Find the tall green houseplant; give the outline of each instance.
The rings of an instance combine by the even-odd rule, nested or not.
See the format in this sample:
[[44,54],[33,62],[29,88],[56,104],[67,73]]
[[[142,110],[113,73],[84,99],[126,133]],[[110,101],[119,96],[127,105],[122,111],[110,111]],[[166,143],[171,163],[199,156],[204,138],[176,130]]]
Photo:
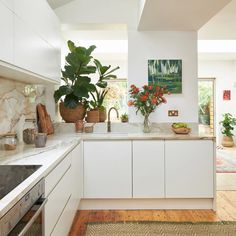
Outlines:
[[[62,72],[62,78],[63,84],[56,90],[54,94],[54,98],[56,103],[60,101],[59,107],[62,118],[67,122],[74,122],[83,119],[86,113],[86,110],[90,103],[94,108],[101,108],[105,97],[108,90],[104,90],[107,88],[107,80],[113,78],[117,77],[111,73],[120,68],[118,67],[111,69],[111,66],[103,66],[98,60],[93,58],[92,53],[96,47],[93,45],[87,48],[79,46],[77,47],[70,39],[67,43],[69,49],[69,53],[65,58],[66,63]],[[94,74],[98,74],[98,79],[95,84],[91,82],[91,78]],[[93,97],[91,102],[90,97]]]

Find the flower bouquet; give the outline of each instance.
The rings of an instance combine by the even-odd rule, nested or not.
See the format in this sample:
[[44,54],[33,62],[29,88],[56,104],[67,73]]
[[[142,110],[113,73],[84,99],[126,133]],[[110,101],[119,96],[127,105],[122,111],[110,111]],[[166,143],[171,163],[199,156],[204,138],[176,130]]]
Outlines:
[[164,93],[167,93],[167,91],[164,87],[158,86],[149,85],[144,85],[141,89],[135,86],[136,85],[131,85],[129,92],[130,96],[130,100],[128,102],[128,106],[134,106],[136,109],[136,114],[140,111],[144,118],[143,128],[143,132],[147,133],[151,131],[151,128],[149,120],[149,116],[159,105],[163,103],[167,103],[167,101],[164,96]]

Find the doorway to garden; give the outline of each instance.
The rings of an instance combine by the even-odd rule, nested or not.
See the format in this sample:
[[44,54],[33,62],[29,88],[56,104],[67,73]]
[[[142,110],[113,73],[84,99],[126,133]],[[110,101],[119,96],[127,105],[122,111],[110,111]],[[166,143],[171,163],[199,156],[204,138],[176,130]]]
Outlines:
[[213,78],[199,78],[198,81],[198,113],[199,127],[199,131],[202,133],[215,134],[215,79]]

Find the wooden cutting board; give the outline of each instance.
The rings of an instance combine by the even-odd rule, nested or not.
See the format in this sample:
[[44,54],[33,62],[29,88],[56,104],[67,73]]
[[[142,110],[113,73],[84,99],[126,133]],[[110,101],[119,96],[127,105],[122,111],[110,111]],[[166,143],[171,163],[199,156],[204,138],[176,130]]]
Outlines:
[[46,106],[40,103],[36,105],[37,115],[38,126],[39,132],[46,133],[49,135],[54,133],[54,128],[49,114],[47,113]]

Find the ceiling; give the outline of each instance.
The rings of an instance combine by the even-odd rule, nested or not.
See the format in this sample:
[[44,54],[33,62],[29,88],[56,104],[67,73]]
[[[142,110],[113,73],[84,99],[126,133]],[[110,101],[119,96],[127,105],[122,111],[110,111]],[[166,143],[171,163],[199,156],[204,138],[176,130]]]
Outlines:
[[74,1],[72,0],[47,0],[50,5],[53,9],[60,7],[68,3]]
[[204,40],[236,40],[236,0],[232,0],[229,4],[225,6],[222,10],[211,19],[198,31],[198,35],[199,39]]
[[232,0],[146,0],[145,3],[142,0],[142,8],[143,10],[140,14],[138,29],[141,30],[178,30],[198,30],[218,12],[227,4]]

